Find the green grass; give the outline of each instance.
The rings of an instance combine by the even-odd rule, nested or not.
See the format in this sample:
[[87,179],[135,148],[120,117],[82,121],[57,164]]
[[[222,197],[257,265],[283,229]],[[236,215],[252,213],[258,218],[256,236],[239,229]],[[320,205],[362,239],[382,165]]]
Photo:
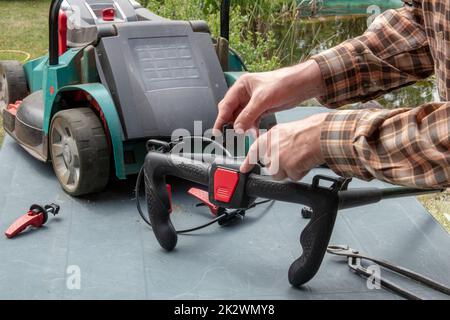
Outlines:
[[[0,60],[17,60],[24,62],[28,55],[31,59],[39,57],[46,54],[48,49],[48,13],[50,0],[24,0],[18,1],[4,0],[0,0]],[[1,116],[0,119],[0,146],[4,138],[4,134]],[[23,51],[23,53],[15,52],[10,51]]]
[[[22,54],[1,52],[4,50],[17,50],[24,51],[29,54],[32,59],[46,54],[48,49],[48,35],[47,31],[48,25],[48,17],[49,0],[26,0],[20,1],[0,0],[0,60],[12,59],[21,61],[26,57]],[[436,196],[428,196],[419,198],[426,207],[447,230],[450,231],[450,222],[444,213],[450,214],[450,191]],[[4,135],[0,118],[0,146],[2,142]]]
[[35,58],[46,54],[48,47],[48,18],[49,0],[19,1],[4,0],[0,0],[0,60],[12,59],[22,61],[26,56],[20,54],[3,52],[3,50],[18,50],[26,52],[30,54],[31,58]]
[[450,232],[450,190],[441,194],[436,195],[422,196],[418,198],[422,203],[428,210],[441,224],[446,230]]

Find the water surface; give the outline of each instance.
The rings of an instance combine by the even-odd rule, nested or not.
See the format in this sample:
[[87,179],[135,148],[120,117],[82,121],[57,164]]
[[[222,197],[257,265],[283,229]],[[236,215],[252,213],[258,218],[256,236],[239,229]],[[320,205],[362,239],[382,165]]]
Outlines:
[[[282,57],[283,65],[291,65],[312,55],[332,47],[346,40],[362,34],[367,28],[367,23],[368,16],[363,14],[354,14],[356,15],[334,16],[323,16],[316,18],[304,18],[300,21],[276,27],[275,31],[279,40],[280,50],[278,54]],[[437,101],[438,99],[436,87],[432,78],[419,82],[411,86],[400,89],[380,97],[377,101],[386,108],[413,107],[432,101]]]

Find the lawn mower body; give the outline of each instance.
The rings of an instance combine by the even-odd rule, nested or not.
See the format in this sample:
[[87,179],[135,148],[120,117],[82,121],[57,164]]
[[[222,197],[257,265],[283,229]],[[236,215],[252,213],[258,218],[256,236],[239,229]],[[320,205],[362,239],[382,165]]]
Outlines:
[[[27,62],[23,67],[27,95],[17,101],[9,101],[2,111],[5,131],[16,140],[33,156],[42,161],[52,160],[52,120],[60,112],[78,108],[89,108],[98,118],[105,136],[113,170],[119,179],[125,179],[129,175],[137,173],[142,165],[146,154],[145,143],[149,138],[170,139],[173,131],[180,128],[194,135],[194,122],[201,121],[203,131],[211,128],[217,115],[217,106],[228,89],[243,72],[245,68],[237,54],[227,48],[227,58],[221,60],[206,23],[201,21],[172,21],[158,16],[133,1],[123,0],[53,0],[50,13],[50,42],[49,55]],[[64,118],[76,119],[68,124],[76,127],[77,122],[85,122],[83,117],[91,116],[83,109],[83,115],[77,118],[66,114]],[[63,161],[78,161],[71,150],[61,150]],[[68,129],[66,138],[63,133],[58,142],[74,139]],[[95,137],[98,126],[94,121],[91,129]],[[81,174],[74,171],[70,175]],[[78,149],[84,147],[77,143]]]

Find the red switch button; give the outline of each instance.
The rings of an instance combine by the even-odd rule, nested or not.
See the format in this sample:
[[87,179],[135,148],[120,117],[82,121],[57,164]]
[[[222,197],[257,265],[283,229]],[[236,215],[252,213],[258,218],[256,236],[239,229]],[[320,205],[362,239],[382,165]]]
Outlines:
[[214,175],[214,200],[225,203],[230,203],[232,199],[238,185],[239,181],[239,173],[235,171],[230,170],[221,168],[218,168]]
[[102,10],[102,17],[104,21],[114,21],[115,19],[115,9],[113,8],[107,8]]

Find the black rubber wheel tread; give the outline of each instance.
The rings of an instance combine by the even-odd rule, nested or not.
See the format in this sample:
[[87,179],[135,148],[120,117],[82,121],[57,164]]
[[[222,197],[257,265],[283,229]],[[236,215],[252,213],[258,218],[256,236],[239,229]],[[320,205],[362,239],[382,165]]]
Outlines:
[[13,60],[5,60],[0,62],[0,74],[5,74],[7,79],[8,91],[8,97],[5,98],[7,99],[5,102],[7,106],[10,103],[14,103],[19,100],[23,100],[28,94],[28,88],[27,81],[23,67],[21,63],[17,61]]
[[[103,126],[97,115],[89,108],[77,108],[60,111],[52,118],[52,126],[55,119],[59,118],[67,124],[76,143],[78,149],[80,165],[80,173],[78,185],[75,190],[69,190],[61,183],[64,190],[72,196],[80,196],[100,192],[105,188],[108,183],[110,174],[110,154],[108,146],[107,139]],[[51,147],[52,139],[50,136],[49,147],[51,153]]]

